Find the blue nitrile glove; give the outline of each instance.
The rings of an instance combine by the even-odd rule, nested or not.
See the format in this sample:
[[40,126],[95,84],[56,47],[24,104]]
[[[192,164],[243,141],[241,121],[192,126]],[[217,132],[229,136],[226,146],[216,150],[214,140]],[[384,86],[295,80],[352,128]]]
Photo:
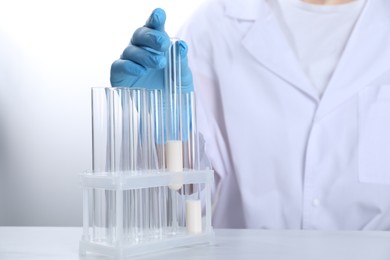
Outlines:
[[[165,53],[168,49],[170,44],[170,40],[164,28],[166,17],[164,10],[157,8],[152,13],[143,27],[139,28],[135,31],[129,44],[122,53],[121,57],[112,64],[110,80],[113,87],[144,87],[152,89],[163,89],[164,85],[164,68],[167,64]],[[179,41],[180,53],[181,56],[182,92],[188,92],[193,90],[192,75],[188,66],[187,53],[188,47],[184,41]]]

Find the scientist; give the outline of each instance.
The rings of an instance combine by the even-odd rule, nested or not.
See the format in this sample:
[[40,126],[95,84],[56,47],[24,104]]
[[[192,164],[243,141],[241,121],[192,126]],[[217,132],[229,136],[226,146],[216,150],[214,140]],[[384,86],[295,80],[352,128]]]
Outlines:
[[[182,29],[180,35],[187,45],[182,41],[181,50],[184,62],[188,58],[191,71],[186,67],[183,73],[188,90],[192,87],[191,70],[197,96],[198,124],[205,141],[205,150],[217,175],[217,184],[214,195],[215,205],[214,227],[285,229],[377,229],[390,230],[390,1],[386,0],[214,0],[203,5]],[[157,8],[143,27],[137,30],[119,60],[114,62],[111,69],[111,86],[132,86],[143,85],[160,87],[161,71],[166,62],[163,55],[169,44],[168,35],[164,32],[165,12]]]

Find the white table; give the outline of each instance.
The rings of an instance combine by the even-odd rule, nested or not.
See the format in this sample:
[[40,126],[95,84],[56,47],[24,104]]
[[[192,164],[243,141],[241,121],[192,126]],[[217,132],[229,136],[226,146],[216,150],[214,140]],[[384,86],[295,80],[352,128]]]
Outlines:
[[[278,260],[282,259],[295,260],[303,260],[307,259],[322,260],[390,260],[390,232],[336,231],[277,231],[255,230],[215,230],[216,234],[215,245],[201,246],[177,249],[156,254],[138,257],[133,259],[168,259],[172,260],[213,259],[235,259]],[[78,244],[81,237],[82,229],[77,227],[72,228],[66,227],[0,227],[0,260],[18,260],[79,259],[91,260],[96,259],[108,259],[103,257],[89,255],[85,257],[78,257]]]

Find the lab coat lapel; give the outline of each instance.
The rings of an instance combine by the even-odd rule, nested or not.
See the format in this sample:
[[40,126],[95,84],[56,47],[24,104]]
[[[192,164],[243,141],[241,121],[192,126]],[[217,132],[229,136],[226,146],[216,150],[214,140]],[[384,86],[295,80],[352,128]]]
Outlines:
[[330,112],[356,94],[362,88],[373,82],[377,78],[384,74],[390,67],[390,20],[388,12],[390,10],[388,0],[368,0],[360,17],[357,22],[340,60],[336,68],[319,105],[316,117],[318,119]]
[[[316,101],[319,101],[319,96],[317,91],[311,84],[308,78],[304,72],[300,63],[289,43],[277,20],[277,18],[266,1],[258,0],[261,5],[257,12],[257,16],[252,27],[243,39],[242,44],[255,59],[277,76],[283,79]],[[251,14],[253,17],[253,10]]]

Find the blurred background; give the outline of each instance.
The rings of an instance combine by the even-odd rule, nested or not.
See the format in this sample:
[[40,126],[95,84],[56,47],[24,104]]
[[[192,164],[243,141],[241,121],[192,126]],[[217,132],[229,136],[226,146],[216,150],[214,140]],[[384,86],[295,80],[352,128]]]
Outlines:
[[0,2],[0,225],[25,226],[80,226],[82,222],[82,197],[78,174],[91,168],[91,138],[90,87],[110,87],[109,76],[111,63],[118,58],[128,43],[134,30],[143,25],[154,8],[162,7],[167,13],[166,31],[173,37],[184,22],[204,0],[126,0],[99,1],[83,0],[50,1],[6,0]]

